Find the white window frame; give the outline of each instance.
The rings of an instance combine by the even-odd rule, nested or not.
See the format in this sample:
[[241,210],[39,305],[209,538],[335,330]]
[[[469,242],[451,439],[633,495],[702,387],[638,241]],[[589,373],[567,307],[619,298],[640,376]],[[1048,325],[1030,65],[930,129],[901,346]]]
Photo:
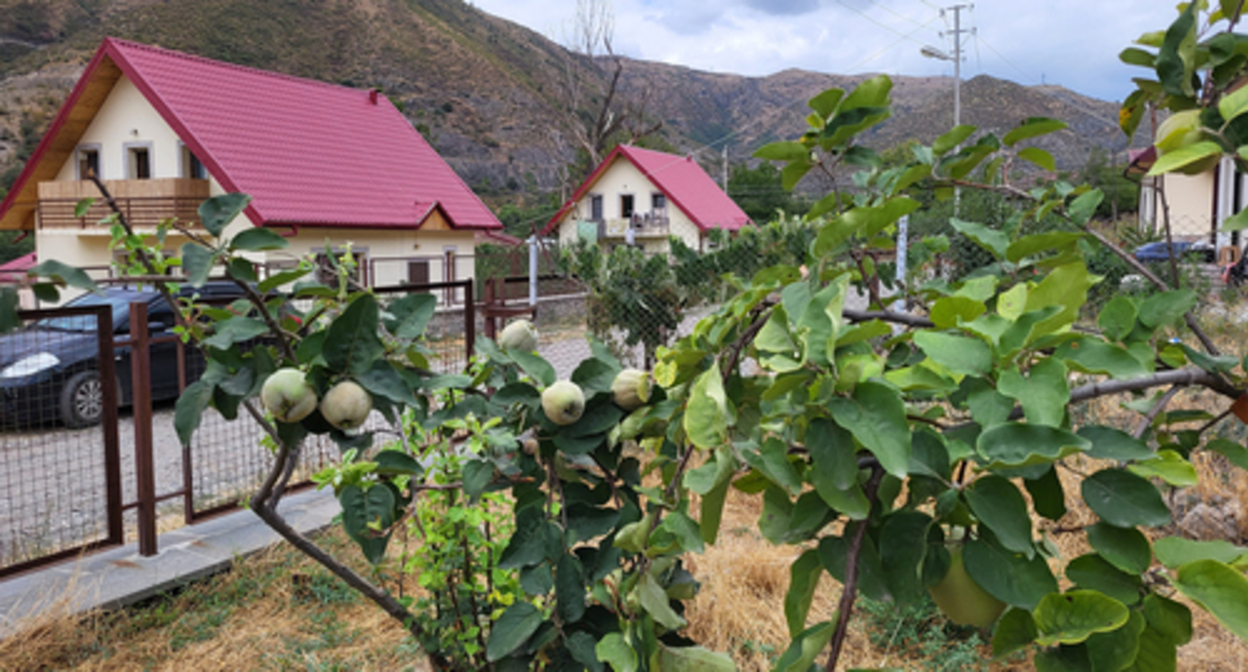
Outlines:
[[[154,149],[152,141],[141,141],[139,142],[128,142],[123,144],[123,167],[125,178],[129,180],[146,179],[155,179],[156,175]],[[146,149],[148,157],[148,164],[149,174],[148,178],[139,178],[132,169],[131,160],[132,150],[136,149]]]
[[[179,139],[178,144],[178,169],[179,177],[183,179],[208,179],[209,175],[206,164],[204,164],[202,160],[195,156],[194,152],[183,142]],[[189,162],[185,160],[188,155],[192,158],[198,160],[204,171],[204,178],[196,178],[193,174],[188,174]]]
[[[602,194],[590,193],[588,199],[589,215],[586,220],[597,222],[606,220],[605,211],[605,199]],[[594,210],[594,201],[597,200],[599,207],[598,217],[595,217]]]
[[[369,251],[369,246],[353,246],[351,252],[357,266],[356,271],[356,281],[365,286],[372,285],[368,267]],[[314,258],[320,255],[332,255],[336,258],[348,250],[344,247],[317,247],[310,250]],[[320,272],[318,268],[318,277]]]
[[75,179],[79,181],[87,179],[87,176],[81,174],[81,166],[80,153],[83,151],[95,151],[97,156],[97,162],[99,166],[99,174],[96,176],[104,180],[103,169],[103,158],[102,145],[99,143],[84,143],[75,147],[73,158]]

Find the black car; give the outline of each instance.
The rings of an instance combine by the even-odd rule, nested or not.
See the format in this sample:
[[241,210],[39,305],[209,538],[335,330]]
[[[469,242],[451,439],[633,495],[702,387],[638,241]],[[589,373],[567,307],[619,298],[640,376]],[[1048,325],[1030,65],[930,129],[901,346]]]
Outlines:
[[[103,416],[103,383],[99,371],[99,344],[94,316],[68,316],[40,319],[19,330],[0,337],[0,420],[5,424],[44,425],[57,423],[74,428],[97,424]],[[148,288],[110,287],[100,293],[86,294],[68,302],[67,306],[111,306],[115,339],[125,338],[130,332],[130,303],[138,301],[147,302],[149,331],[152,338],[170,335],[176,322],[174,310],[156,290]],[[151,345],[151,393],[154,401],[173,399],[179,395],[177,343],[170,342]],[[130,346],[116,346],[115,351],[116,384],[121,405],[129,405],[133,397]],[[207,301],[235,299],[242,295],[233,283],[213,282],[198,288],[184,287],[178,295],[197,294]],[[188,383],[196,379],[204,361],[195,348],[187,348],[187,368]]]
[[[1215,260],[1216,252],[1213,246],[1207,241],[1203,240],[1195,242],[1175,241],[1172,245],[1176,259],[1189,259],[1211,263]],[[1133,252],[1136,259],[1147,263],[1169,261],[1171,254],[1171,245],[1164,241],[1158,241],[1145,244],[1136,248]]]

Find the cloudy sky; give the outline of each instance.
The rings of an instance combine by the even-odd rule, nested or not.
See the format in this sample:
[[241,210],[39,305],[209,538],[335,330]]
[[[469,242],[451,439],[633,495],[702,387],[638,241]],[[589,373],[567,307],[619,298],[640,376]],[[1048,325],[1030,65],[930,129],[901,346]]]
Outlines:
[[[939,9],[954,4],[947,0],[611,0],[614,8],[616,51],[630,57],[674,63],[702,70],[761,76],[792,67],[839,74],[876,73],[915,75],[953,75],[953,63],[925,58],[918,51],[926,44],[953,53],[953,12]],[[1026,84],[1061,84],[1082,94],[1120,102],[1132,89],[1130,78],[1145,71],[1119,63],[1117,53],[1144,32],[1163,29],[1175,18],[1175,0],[983,0],[962,11],[961,27],[976,31],[963,35],[963,78],[984,73]],[[492,14],[517,22],[560,42],[574,13],[575,0],[469,0],[472,4]]]

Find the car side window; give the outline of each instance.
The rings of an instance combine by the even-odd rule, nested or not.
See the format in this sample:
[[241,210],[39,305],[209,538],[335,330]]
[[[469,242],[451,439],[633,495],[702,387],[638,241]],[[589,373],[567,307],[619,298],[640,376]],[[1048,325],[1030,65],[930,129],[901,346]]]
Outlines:
[[173,311],[168,304],[163,299],[156,302],[150,306],[148,319],[149,323],[160,323],[163,330],[168,330],[173,328],[176,323],[176,318]]

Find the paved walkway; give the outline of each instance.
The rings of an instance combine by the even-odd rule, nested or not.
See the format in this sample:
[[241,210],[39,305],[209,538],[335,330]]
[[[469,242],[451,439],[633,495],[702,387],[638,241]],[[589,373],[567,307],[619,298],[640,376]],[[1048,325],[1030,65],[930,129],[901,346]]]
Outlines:
[[[96,608],[113,608],[133,603],[229,568],[236,558],[260,551],[280,541],[280,537],[250,510],[243,510],[159,535],[158,555],[151,557],[140,557],[136,543],[89,555],[5,580],[0,581],[0,637],[20,629],[23,622],[50,608],[64,614],[77,614]],[[304,533],[327,527],[340,508],[331,490],[311,491],[285,496],[279,508],[293,526]]]

